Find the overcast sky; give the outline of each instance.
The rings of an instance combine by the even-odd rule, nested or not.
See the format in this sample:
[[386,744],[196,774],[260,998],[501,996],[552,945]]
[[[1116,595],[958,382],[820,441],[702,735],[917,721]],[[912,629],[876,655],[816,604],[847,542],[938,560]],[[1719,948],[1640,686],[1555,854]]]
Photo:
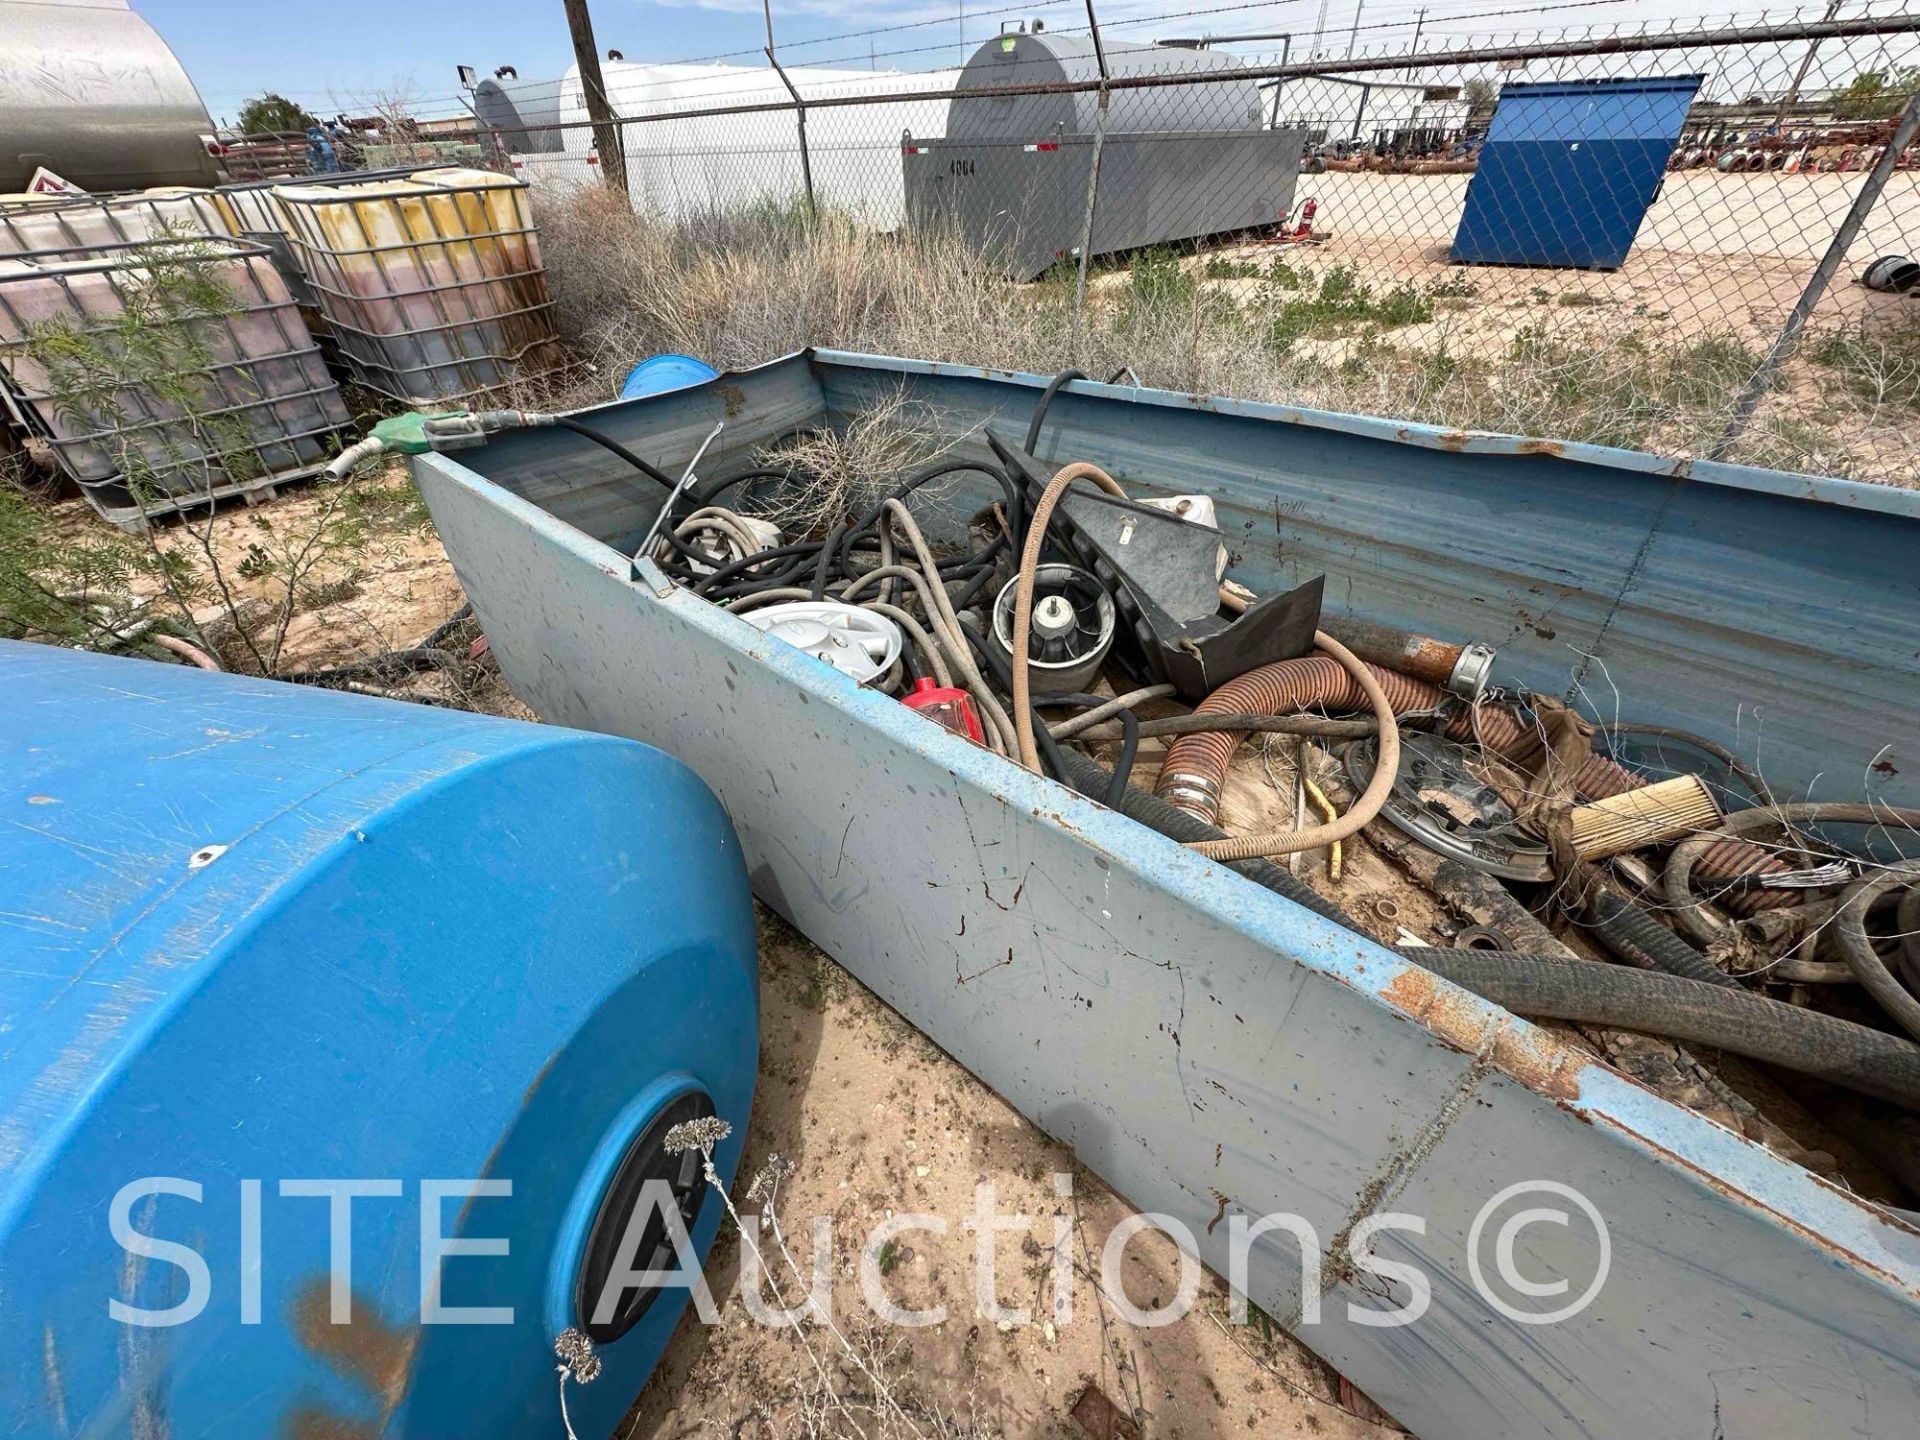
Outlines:
[[[273,89],[322,114],[366,109],[369,97],[404,90],[421,116],[458,113],[457,65],[470,63],[484,73],[510,63],[524,80],[559,73],[572,59],[561,0],[335,0],[323,9],[245,0],[133,0],[138,8],[178,53],[217,121],[230,121],[245,98]],[[1046,0],[1014,6],[1003,0],[979,0],[971,6],[876,0],[775,0],[774,19],[783,57],[797,64],[916,69],[955,65],[1005,22],[1037,14],[1059,29],[1084,23],[1084,0]],[[1493,35],[1702,18],[1700,7],[1685,0],[1570,0],[1534,6],[1500,0],[1360,0],[1358,48],[1407,45],[1424,8],[1424,35]],[[632,61],[691,60],[734,51],[733,63],[757,64],[764,37],[759,0],[594,0],[594,18],[600,49],[618,48]],[[1255,31],[1292,31],[1300,48],[1319,27],[1323,52],[1345,54],[1356,18],[1354,0],[1249,3],[1245,0],[1096,0],[1103,28],[1133,40]],[[1844,0],[1840,14],[1886,13],[1898,0]],[[1770,18],[1788,18],[1792,8],[1764,6]],[[1746,4],[1741,13],[1756,17],[1764,7]],[[852,35],[882,26],[886,33]]]

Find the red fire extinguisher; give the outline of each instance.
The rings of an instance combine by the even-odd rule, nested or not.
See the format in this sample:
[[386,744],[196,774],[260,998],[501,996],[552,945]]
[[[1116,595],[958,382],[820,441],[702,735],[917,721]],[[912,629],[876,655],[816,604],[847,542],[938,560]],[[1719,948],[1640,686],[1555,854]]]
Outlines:
[[1296,208],[1297,221],[1284,230],[1280,238],[1283,243],[1304,243],[1312,239],[1314,222],[1317,212],[1317,197],[1308,197]]

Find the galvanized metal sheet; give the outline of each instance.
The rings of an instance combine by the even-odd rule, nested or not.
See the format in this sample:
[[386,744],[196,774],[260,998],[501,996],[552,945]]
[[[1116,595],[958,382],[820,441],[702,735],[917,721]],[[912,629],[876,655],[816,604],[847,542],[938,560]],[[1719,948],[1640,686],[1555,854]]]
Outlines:
[[[516,692],[548,719],[645,738],[684,758],[722,795],[747,851],[756,890],[932,1038],[1141,1207],[1180,1217],[1224,1274],[1229,1214],[1298,1213],[1330,1250],[1364,1218],[1393,1209],[1425,1214],[1426,1234],[1382,1236],[1376,1253],[1415,1261],[1431,1279],[1436,1303],[1417,1325],[1381,1330],[1353,1316],[1404,1300],[1377,1277],[1323,1265],[1321,1323],[1303,1324],[1302,1262],[1284,1231],[1254,1243],[1252,1297],[1428,1440],[1524,1436],[1806,1435],[1815,1409],[1838,1435],[1912,1433],[1920,1375],[1920,1232],[1693,1114],[1673,1107],[1531,1026],[1138,826],[959,740],[685,592],[446,456],[414,462],[442,536]],[[1601,1206],[1612,1234],[1611,1278],[1585,1313],[1553,1327],[1524,1326],[1494,1311],[1473,1289],[1465,1246],[1475,1212],[1504,1186],[1547,1178],[1580,1187]],[[1231,428],[1181,475],[1248,510],[1245,436]],[[1528,1274],[1574,1276],[1595,1257],[1581,1236],[1540,1225],[1526,1231],[1518,1259]],[[863,361],[947,401],[982,398],[980,372]],[[1289,430],[1323,472],[1369,435],[1318,421]],[[807,364],[793,359],[715,383],[793,400]],[[1106,453],[1141,454],[1147,411],[1103,405]],[[679,436],[698,410],[697,391],[628,406],[630,428],[652,415]],[[822,355],[816,365],[835,410],[855,402],[854,362]],[[1062,401],[1069,444],[1089,441],[1088,409]],[[1415,594],[1406,581],[1386,587],[1388,619]],[[1156,396],[1161,422],[1199,409]],[[1265,423],[1267,471],[1283,462]]]

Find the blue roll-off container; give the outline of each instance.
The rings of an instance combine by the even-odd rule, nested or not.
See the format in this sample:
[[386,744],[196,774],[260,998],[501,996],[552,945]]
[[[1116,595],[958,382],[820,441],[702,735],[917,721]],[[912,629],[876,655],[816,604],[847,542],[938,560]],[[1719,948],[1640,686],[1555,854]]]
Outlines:
[[1503,88],[1469,188],[1450,258],[1459,263],[1615,269],[1625,262],[1646,212],[1656,198],[1672,151],[1703,76],[1691,75],[1662,78],[1509,84]]
[[[663,752],[626,740],[151,663],[0,641],[0,1434],[34,1436],[562,1436],[553,1340],[582,1316],[583,1257],[626,1230],[609,1188],[660,1178],[703,1255],[723,1210],[692,1159],[661,1156],[662,1120],[714,1110],[734,1127],[716,1155],[720,1180],[731,1181],[750,1105],[757,1057],[757,975],[752,914],[738,838],[706,785]],[[613,1433],[683,1311],[687,1290],[626,1291],[601,1330],[602,1377],[568,1395],[582,1440]],[[511,1323],[423,1323],[423,1291],[444,1307],[511,1308]],[[169,1325],[125,1324],[109,1302],[173,1314]],[[300,1193],[343,1180],[361,1182],[351,1204]],[[656,1234],[639,1236],[636,1269],[650,1268]],[[434,1264],[435,1232],[466,1247]],[[510,1184],[510,1193],[464,1194],[477,1179]],[[350,1270],[329,1242],[351,1240]]]

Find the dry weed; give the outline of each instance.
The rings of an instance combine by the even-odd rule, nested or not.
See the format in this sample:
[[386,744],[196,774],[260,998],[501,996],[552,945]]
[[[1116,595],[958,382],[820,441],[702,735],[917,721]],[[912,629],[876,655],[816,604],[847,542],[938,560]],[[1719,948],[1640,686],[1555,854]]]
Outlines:
[[[1675,336],[1656,315],[1582,309],[1538,311],[1490,343],[1485,321],[1456,274],[1421,285],[1386,283],[1310,252],[1230,265],[1168,250],[1138,255],[1095,276],[1084,319],[1075,319],[1071,274],[1014,286],[952,235],[879,235],[831,213],[812,223],[800,208],[770,203],[673,222],[620,210],[598,189],[542,197],[540,215],[562,334],[606,371],[659,351],[686,351],[723,368],[741,368],[813,345],[1044,373],[1072,367],[1101,379],[1129,366],[1144,385],[1476,429],[1697,455],[1711,449],[1759,351],[1731,334]],[[1897,355],[1863,345],[1797,360],[1736,459],[1800,465],[1873,479],[1900,478],[1916,467],[1911,445],[1885,443],[1886,416],[1906,398],[1908,367],[1920,374],[1920,339],[1894,338]],[[1797,397],[1817,371],[1842,368],[1845,383],[1828,383],[1812,428],[1766,418],[1773,410],[1801,412]]]

